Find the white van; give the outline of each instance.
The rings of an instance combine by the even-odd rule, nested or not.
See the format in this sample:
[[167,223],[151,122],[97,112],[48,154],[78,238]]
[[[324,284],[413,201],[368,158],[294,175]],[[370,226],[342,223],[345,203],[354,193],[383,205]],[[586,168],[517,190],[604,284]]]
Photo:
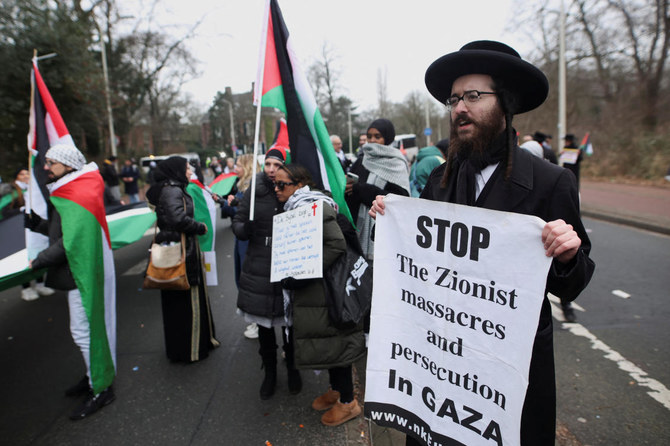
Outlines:
[[190,163],[194,159],[199,165],[200,161],[199,154],[191,152],[189,153],[180,153],[165,155],[152,155],[145,157],[140,158],[140,166],[145,174],[149,172],[150,163],[153,161],[157,163],[172,156],[180,156],[187,159]]
[[399,149],[402,148],[405,150],[407,159],[410,164],[413,163],[418,153],[418,148],[415,134],[402,134],[396,136],[391,146]]

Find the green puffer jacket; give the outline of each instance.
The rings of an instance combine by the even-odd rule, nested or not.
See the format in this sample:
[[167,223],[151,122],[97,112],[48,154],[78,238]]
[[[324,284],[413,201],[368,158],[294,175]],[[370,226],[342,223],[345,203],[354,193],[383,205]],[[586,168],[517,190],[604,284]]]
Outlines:
[[[338,329],[330,323],[322,279],[310,280],[308,285],[292,292],[293,308],[293,322],[295,354],[295,364],[298,369],[325,369],[350,365],[365,354],[365,340],[362,325],[346,330]],[[329,206],[324,206],[323,219],[323,270],[325,271],[346,249],[345,239],[337,222],[335,210]]]

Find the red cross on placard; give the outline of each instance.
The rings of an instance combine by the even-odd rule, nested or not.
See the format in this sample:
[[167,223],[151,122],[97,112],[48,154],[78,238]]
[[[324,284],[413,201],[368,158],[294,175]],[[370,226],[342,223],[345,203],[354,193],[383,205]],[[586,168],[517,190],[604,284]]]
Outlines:
[[312,207],[313,211],[313,216],[317,215],[316,214],[316,210],[318,206],[315,202]]

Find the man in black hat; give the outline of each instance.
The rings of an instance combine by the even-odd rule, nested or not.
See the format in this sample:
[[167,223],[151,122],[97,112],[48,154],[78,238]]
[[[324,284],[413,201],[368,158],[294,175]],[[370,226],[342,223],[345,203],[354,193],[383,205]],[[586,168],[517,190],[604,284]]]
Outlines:
[[576,145],[576,139],[574,134],[566,134],[564,138],[564,145],[560,157],[562,166],[572,172],[575,176],[578,190],[579,190],[580,174],[580,164],[583,159],[583,151]]
[[542,146],[544,159],[554,164],[558,164],[557,158],[550,144],[550,140],[552,139],[552,135],[547,135],[541,132],[536,131],[533,136],[533,140],[537,142]]
[[[555,385],[551,310],[547,291],[573,301],[590,281],[595,265],[589,257],[590,241],[581,222],[576,182],[573,175],[566,170],[535,157],[517,146],[516,133],[512,126],[513,115],[530,111],[541,105],[548,95],[548,83],[544,74],[534,66],[522,60],[517,52],[505,44],[491,41],[476,41],[466,45],[460,50],[437,59],[427,70],[425,80],[430,94],[449,107],[451,118],[450,146],[446,162],[433,171],[420,198],[537,216],[547,222],[543,229],[541,239],[547,256],[554,257],[548,276],[539,321],[518,321],[522,323],[538,324],[531,360],[528,386],[521,419],[521,444],[526,446],[553,445],[555,436]],[[376,197],[370,214],[383,213],[383,197]],[[417,444],[409,436],[406,444]]]

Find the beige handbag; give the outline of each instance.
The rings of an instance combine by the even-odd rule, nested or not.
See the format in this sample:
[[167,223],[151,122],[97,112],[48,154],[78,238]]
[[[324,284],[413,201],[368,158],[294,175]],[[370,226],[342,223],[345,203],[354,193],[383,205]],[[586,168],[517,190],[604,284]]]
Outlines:
[[[188,290],[190,286],[187,275],[185,259],[185,248],[186,242],[184,233],[181,234],[181,241],[170,245],[163,245],[155,243],[157,229],[156,229],[150,251],[150,257],[143,284],[143,288],[148,289],[179,290]],[[186,209],[186,205],[184,200],[184,209]]]
[[151,253],[149,262],[144,279],[143,288],[148,289],[179,290],[186,290],[190,288],[186,271],[185,254],[185,236],[182,232],[182,237],[181,241],[173,245],[167,246],[163,246],[154,242],[151,247]]

